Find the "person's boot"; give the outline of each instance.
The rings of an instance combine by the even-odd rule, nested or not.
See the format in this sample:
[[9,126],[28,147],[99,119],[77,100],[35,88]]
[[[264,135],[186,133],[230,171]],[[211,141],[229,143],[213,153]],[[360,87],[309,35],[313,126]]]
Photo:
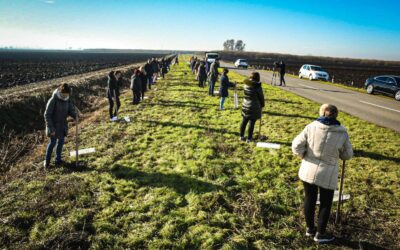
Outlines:
[[50,164],[49,162],[45,160],[44,162],[43,160],[43,167],[46,168],[44,169],[49,168]]
[[242,137],[241,135],[240,140],[240,141],[244,141],[242,142],[246,141],[245,137]]
[[316,229],[314,228],[308,228],[307,226],[306,235],[308,237],[314,237],[316,233]]
[[335,237],[333,235],[325,233],[323,234],[321,234],[317,232],[314,237],[314,241],[320,243],[324,243],[333,242],[331,241],[335,240]]

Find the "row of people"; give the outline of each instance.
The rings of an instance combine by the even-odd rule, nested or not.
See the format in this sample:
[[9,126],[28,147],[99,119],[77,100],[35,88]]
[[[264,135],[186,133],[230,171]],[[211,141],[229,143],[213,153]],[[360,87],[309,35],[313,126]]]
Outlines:
[[[292,143],[292,150],[295,155],[299,157],[302,161],[299,173],[299,177],[303,184],[304,190],[304,213],[307,227],[305,235],[309,237],[313,237],[314,241],[322,243],[334,240],[334,236],[326,232],[327,225],[329,220],[333,199],[335,189],[337,189],[338,176],[338,159],[347,160],[353,157],[353,151],[347,131],[340,123],[337,119],[339,112],[336,106],[329,104],[323,104],[320,108],[319,117],[314,121],[306,126],[300,134],[295,137]],[[249,142],[253,142],[253,132],[256,121],[262,117],[262,110],[265,106],[265,101],[259,72],[252,72],[251,77],[243,81],[244,87],[243,100],[241,109],[242,121],[240,127],[240,140]],[[223,104],[228,94],[228,87],[236,87],[236,84],[229,82],[228,73],[228,69],[224,69],[222,75],[220,83],[219,95],[221,96],[220,109],[223,109]],[[316,227],[314,222],[318,192],[320,197],[320,206]],[[282,61],[279,66],[281,71],[281,85],[285,86],[284,79],[285,66]],[[249,125],[247,141],[244,136],[247,125]]]
[[[44,167],[49,167],[53,151],[56,146],[56,155],[55,162],[56,166],[62,165],[62,151],[64,143],[64,139],[68,133],[68,128],[67,117],[77,118],[77,113],[75,107],[70,99],[71,87],[67,84],[63,84],[55,90],[47,103],[44,116],[46,127],[46,134],[50,140],[47,147],[44,163]],[[157,76],[163,77],[168,71],[173,58],[164,58],[160,61],[154,59],[149,59],[144,66],[132,70],[133,74],[131,78],[131,83],[130,88],[133,92],[133,104],[137,104],[144,99],[144,93],[156,82]],[[121,71],[111,71],[108,76],[106,95],[109,102],[109,115],[111,121],[118,121],[118,112],[121,105],[120,100],[120,92],[123,85],[123,75]]]

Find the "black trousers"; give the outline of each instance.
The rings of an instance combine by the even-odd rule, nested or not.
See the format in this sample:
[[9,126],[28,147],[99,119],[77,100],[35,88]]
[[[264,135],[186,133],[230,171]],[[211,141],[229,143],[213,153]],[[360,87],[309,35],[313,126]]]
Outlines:
[[255,127],[256,120],[254,119],[252,119],[244,117],[243,118],[240,129],[240,137],[244,137],[245,132],[247,124],[250,122],[249,128],[248,131],[248,139],[251,140],[253,139],[254,125]]
[[120,105],[120,100],[118,94],[116,97],[116,109],[114,109],[114,101],[112,97],[110,96],[108,96],[109,106],[109,112],[110,118],[112,118],[116,116],[117,116],[118,112],[119,109],[121,104]]
[[315,228],[314,219],[316,207],[316,203],[318,194],[318,188],[320,195],[320,207],[318,216],[318,220],[317,231],[321,234],[325,233],[329,218],[334,194],[334,190],[330,190],[318,186],[304,182],[303,183],[305,195],[304,204],[304,211],[306,222],[308,228]]
[[133,104],[139,104],[141,96],[141,92],[139,91],[132,91],[133,93]]
[[285,73],[280,73],[280,85],[282,86],[286,86],[285,79],[284,80]]

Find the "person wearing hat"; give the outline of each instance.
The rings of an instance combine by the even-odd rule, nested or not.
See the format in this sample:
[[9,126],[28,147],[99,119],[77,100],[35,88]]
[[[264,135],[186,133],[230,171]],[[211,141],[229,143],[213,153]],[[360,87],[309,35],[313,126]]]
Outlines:
[[233,87],[237,86],[233,83],[229,82],[228,74],[229,70],[225,68],[223,71],[222,78],[221,76],[220,83],[219,94],[221,98],[220,101],[220,110],[224,110],[224,106],[225,100],[228,96],[228,91],[229,87]]
[[264,95],[263,92],[260,80],[260,74],[257,72],[252,72],[251,77],[244,81],[244,94],[242,108],[242,115],[243,119],[240,128],[240,140],[245,141],[245,137],[244,136],[246,128],[248,123],[250,123],[248,131],[248,135],[247,142],[253,142],[253,133],[255,124],[257,120],[261,118],[262,113],[262,109],[265,105]]
[[[334,191],[337,187],[338,177],[338,159],[349,160],[353,155],[353,151],[347,131],[340,123],[337,118],[339,112],[336,106],[329,104],[323,104],[320,108],[318,119],[307,125],[304,129],[292,142],[292,150],[295,155],[302,159],[301,166],[299,172],[299,178],[303,183],[305,196],[304,201],[304,211],[307,227],[306,236],[313,237],[314,241],[321,243],[329,242],[335,239],[335,237],[325,232],[330,215],[331,206],[333,201]],[[317,228],[315,227],[314,220],[318,191],[320,196],[320,206],[319,210]]]
[[55,162],[56,166],[60,166],[63,163],[62,158],[62,151],[64,143],[64,139],[68,133],[68,128],[67,117],[69,116],[76,120],[77,114],[74,106],[70,99],[71,88],[67,84],[63,84],[53,92],[52,96],[47,103],[46,108],[44,115],[46,126],[46,135],[51,139],[47,147],[45,159],[44,163],[44,167],[48,167],[50,164],[52,153],[55,146],[57,145],[56,150],[56,157]]

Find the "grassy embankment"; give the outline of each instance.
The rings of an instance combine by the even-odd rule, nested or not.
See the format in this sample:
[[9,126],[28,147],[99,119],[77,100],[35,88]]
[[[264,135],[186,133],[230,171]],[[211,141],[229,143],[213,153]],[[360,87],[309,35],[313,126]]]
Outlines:
[[[199,88],[183,59],[177,67],[149,93],[150,98],[138,106],[130,105],[131,93],[123,94],[120,116],[131,116],[132,122],[111,123],[107,121],[107,107],[92,115],[81,132],[82,147],[96,147],[97,153],[85,157],[89,166],[78,171],[70,168],[44,170],[32,169],[16,177],[9,177],[0,190],[0,246],[36,248],[46,247],[75,248],[79,246],[97,249],[112,248],[225,248],[282,248],[315,247],[314,243],[304,237],[304,219],[302,215],[302,187],[296,176],[300,161],[291,154],[290,142],[307,124],[316,118],[320,105],[268,85],[264,85],[267,106],[264,112],[262,134],[270,136],[268,141],[282,144],[282,149],[275,151],[264,150],[240,141],[238,131],[241,118],[240,111],[233,109],[232,97],[227,100],[225,111],[218,111],[219,98],[208,97],[206,89]],[[394,248],[399,246],[400,208],[399,168],[400,162],[400,136],[394,132],[341,113],[339,119],[348,129],[357,156],[348,162],[344,192],[352,194],[352,199],[345,204],[343,211],[343,224],[335,229],[331,222],[329,229],[342,238],[338,244],[342,246],[357,246],[361,242]],[[231,72],[231,80],[242,81],[243,77]],[[73,150],[73,141],[71,137],[65,148]]]

